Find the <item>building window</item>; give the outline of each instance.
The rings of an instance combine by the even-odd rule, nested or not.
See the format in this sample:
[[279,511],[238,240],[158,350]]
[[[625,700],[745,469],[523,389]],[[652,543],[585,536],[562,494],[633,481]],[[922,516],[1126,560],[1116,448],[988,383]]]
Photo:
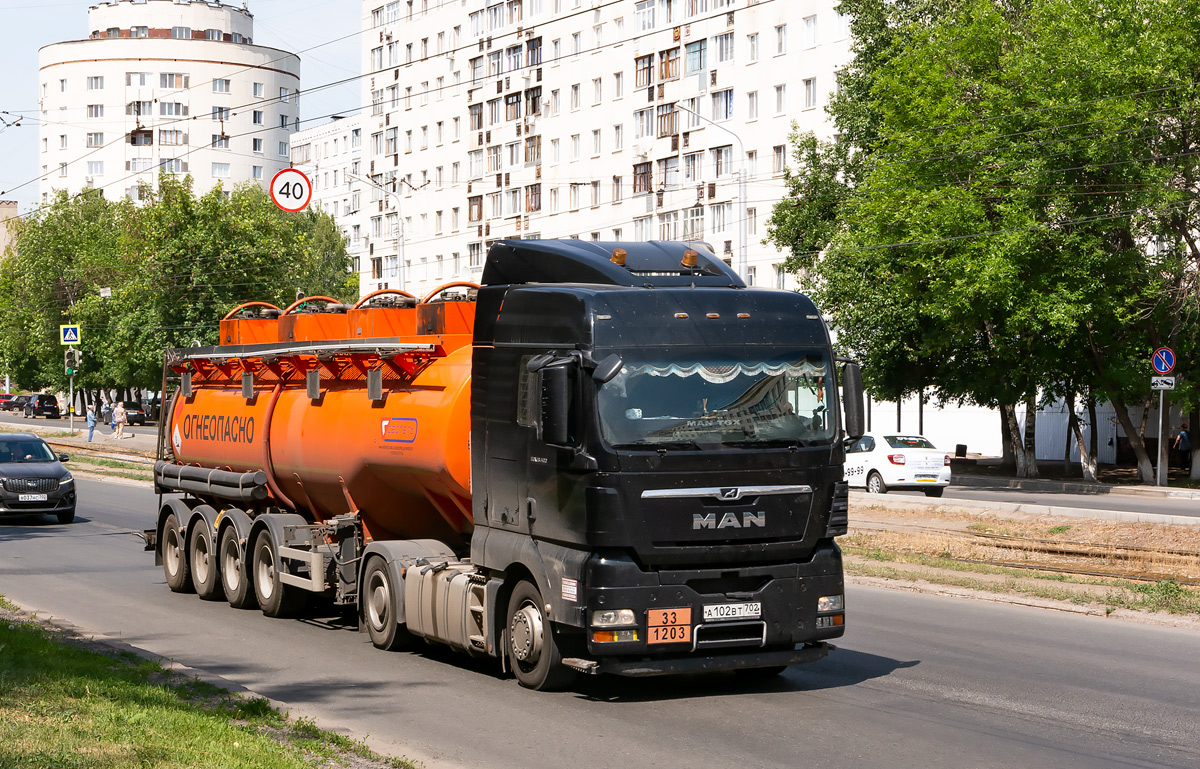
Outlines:
[[221,93],[226,94],[230,92],[230,80],[218,78],[212,81],[212,89],[213,93]]
[[[817,105],[817,90],[815,78],[808,78],[803,81],[804,89],[804,108],[807,109],[815,108]],[[784,87],[782,86],[777,86],[777,92]]]
[[524,144],[524,164],[535,164],[541,162],[541,135],[537,135],[526,138]]
[[[230,117],[231,109],[227,107],[215,107],[212,113],[212,121],[219,121],[228,120]],[[281,127],[286,127],[286,119],[282,122]]]
[[633,193],[636,194],[648,192],[652,191],[652,165],[649,161],[633,165]]
[[104,76],[89,76],[87,79],[87,90],[91,91],[94,90],[102,90],[104,87]]
[[153,133],[149,130],[136,130],[129,133],[130,143],[133,146],[152,146],[153,142]]
[[87,176],[104,176],[104,161],[87,161]]
[[181,130],[173,129],[159,129],[159,144],[163,146],[178,146],[186,143],[186,136]]
[[613,151],[615,152],[623,150],[623,125],[618,124],[613,126]]
[[86,134],[86,146],[90,148],[93,147],[101,147],[104,143],[104,134],[101,132],[91,132]]
[[696,206],[690,208],[684,209],[683,213],[682,228],[682,239],[685,241],[695,241],[702,240],[704,236],[704,223],[703,206]]
[[540,115],[542,111],[541,98],[542,88],[539,86],[525,90],[525,111],[528,116],[533,116]]
[[145,101],[135,101],[127,103],[126,111],[126,115],[131,116],[140,116],[153,114],[151,101],[147,100]]
[[787,47],[787,24],[775,26],[776,40],[776,54],[782,54],[786,53]]
[[[775,88],[775,113],[780,116],[786,112],[786,85],[777,85]],[[805,80],[806,101],[807,103],[810,86],[814,81],[811,80]],[[806,103],[806,107],[814,106]]]
[[103,118],[104,114],[104,106],[100,104],[87,105],[86,115],[90,119]]
[[141,87],[149,86],[152,81],[153,73],[145,72],[126,72],[126,86]]
[[278,142],[278,152],[279,156],[284,157],[288,157],[288,142],[284,141]]
[[148,26],[135,26],[131,28],[131,38],[148,38]]
[[230,174],[230,163],[212,163],[212,178],[228,178]]
[[659,80],[663,80],[673,79],[679,76],[679,69],[680,53],[678,47],[659,52]]
[[580,84],[573,84],[571,88],[570,107],[573,111],[579,109],[580,105]]
[[653,67],[654,55],[648,55],[635,58],[635,87],[639,88],[648,86],[653,83]]
[[712,94],[712,119],[718,122],[730,119],[733,115],[733,92],[731,88]]
[[186,116],[188,112],[187,106],[177,102],[160,102],[160,116]]
[[639,32],[645,32],[653,30],[655,23],[655,7],[658,0],[639,0],[635,4],[635,14],[636,30]]
[[600,104],[602,100],[602,78],[595,78],[592,80],[593,86],[593,104],[596,105]]
[[803,18],[803,43],[804,47],[815,47],[817,44],[817,17],[814,15]]
[[581,139],[579,134],[573,134],[571,137],[571,160],[575,161],[580,159],[581,149]]
[[697,182],[701,180],[702,152],[684,154],[684,182]]
[[468,266],[471,268],[478,268],[482,265],[483,249],[481,243],[470,243],[468,246]]
[[752,91],[747,94],[747,120],[755,120],[758,116],[758,96],[757,91]]
[[639,110],[634,113],[635,131],[635,139],[652,136],[654,135],[654,112],[648,108],[643,110]]
[[263,98],[265,94],[265,86],[263,83],[255,82],[253,85],[253,96],[256,98]]
[[703,40],[691,43],[688,43],[685,48],[685,74],[691,74],[705,70],[707,67],[706,52],[707,54],[707,40]]
[[733,37],[733,32],[723,34],[713,37],[716,64],[725,63],[733,61],[734,54]]
[[263,178],[263,166],[252,166],[252,179],[260,182]]
[[528,212],[537,212],[541,210],[541,184],[534,184],[525,187],[525,210]]
[[612,176],[612,202],[615,203],[621,202],[623,198],[623,177],[619,176]]
[[678,218],[678,212],[670,212],[659,215],[659,239],[673,241],[679,239]]
[[754,177],[757,172],[757,150],[746,151],[746,172],[749,177]]
[[252,138],[252,151],[258,154],[263,154],[263,138]]
[[191,29],[188,27],[177,26],[171,28],[171,37],[174,39],[191,39]]
[[505,119],[510,121],[520,119],[521,115],[521,109],[522,95],[520,92],[509,94],[505,97]]
[[67,163],[63,162],[59,164],[59,177],[67,177]]
[[725,232],[730,226],[732,219],[732,203],[721,203],[710,206],[712,218],[712,230],[713,234]]
[[759,59],[759,37],[758,33],[754,33],[747,36],[748,61],[755,62]]
[[185,89],[189,87],[189,75],[181,73],[160,73],[160,88],[169,89]]
[[678,133],[678,113],[674,103],[656,106],[657,120],[657,137],[660,138],[671,136]]
[[782,173],[785,166],[785,145],[776,145],[773,149],[773,164],[772,169],[774,173]]
[[719,178],[732,172],[732,144],[711,149],[714,175]]

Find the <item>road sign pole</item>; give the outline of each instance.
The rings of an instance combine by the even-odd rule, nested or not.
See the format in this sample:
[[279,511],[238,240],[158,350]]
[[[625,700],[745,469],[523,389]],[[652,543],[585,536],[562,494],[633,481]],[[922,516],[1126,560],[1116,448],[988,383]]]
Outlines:
[[69,415],[69,430],[74,434],[73,418],[74,420],[74,398],[73,373],[69,378],[69,386],[70,396],[68,405]]
[[1156,485],[1161,486],[1165,486],[1164,477],[1164,457],[1166,453],[1166,438],[1164,432],[1164,428],[1165,420],[1164,416],[1165,390],[1160,390],[1159,438],[1158,442],[1157,461]]

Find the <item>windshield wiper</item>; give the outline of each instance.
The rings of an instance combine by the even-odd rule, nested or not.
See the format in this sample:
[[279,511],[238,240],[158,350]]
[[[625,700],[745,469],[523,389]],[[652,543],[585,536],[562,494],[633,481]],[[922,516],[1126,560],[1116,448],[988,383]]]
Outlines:
[[688,449],[701,450],[700,444],[693,440],[653,441],[641,440],[631,443],[617,444],[616,448],[634,448],[663,449],[673,448],[674,449]]
[[799,439],[791,439],[779,438],[773,439],[768,438],[760,439],[725,440],[720,443],[724,446],[751,448],[772,446],[777,447],[789,447],[793,446],[804,447],[813,445],[812,442]]

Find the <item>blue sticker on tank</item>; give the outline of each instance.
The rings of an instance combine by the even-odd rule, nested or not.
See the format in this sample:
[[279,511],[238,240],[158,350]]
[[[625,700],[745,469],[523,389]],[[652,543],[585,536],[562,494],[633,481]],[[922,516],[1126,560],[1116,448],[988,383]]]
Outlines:
[[409,418],[390,418],[382,421],[382,434],[384,442],[395,443],[414,443],[417,435],[417,420]]

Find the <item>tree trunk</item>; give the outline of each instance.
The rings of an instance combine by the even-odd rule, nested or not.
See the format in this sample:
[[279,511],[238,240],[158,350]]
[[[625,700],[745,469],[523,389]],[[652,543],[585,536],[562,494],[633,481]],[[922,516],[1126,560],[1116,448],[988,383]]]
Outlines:
[[1017,421],[1015,404],[1001,404],[1002,415],[1005,421],[1008,440],[1006,447],[1014,462],[1016,477],[1026,477],[1025,454],[1021,445],[1020,427]]
[[1064,431],[1064,450],[1063,473],[1064,478],[1071,476],[1071,464],[1070,459],[1072,435],[1075,421],[1074,407],[1075,397],[1073,391],[1069,385],[1066,389],[1067,393],[1064,397],[1064,412],[1067,418],[1066,427]]
[[1200,409],[1193,409],[1188,416],[1187,420],[1189,436],[1192,446],[1190,461],[1190,480],[1200,480],[1200,469],[1197,468],[1197,442],[1195,438],[1197,434],[1197,427],[1200,427]]
[[1099,446],[1097,405],[1096,400],[1089,387],[1087,399],[1087,405],[1090,428],[1089,443],[1089,456],[1094,471],[1098,463],[1098,450]]
[[[1091,483],[1097,482],[1096,467],[1096,457],[1091,452],[1085,441],[1080,425],[1080,421],[1075,414],[1075,394],[1072,390],[1067,396],[1067,401],[1069,412],[1069,428],[1076,441],[1081,458],[1081,467],[1084,480]],[[1095,427],[1093,416],[1092,433],[1092,442],[1095,446]],[[1094,403],[1089,398],[1089,407],[1094,413]]]
[[1025,403],[1026,407],[1025,422],[1024,449],[1026,456],[1025,462],[1027,474],[1019,477],[1038,478],[1036,447],[1036,394],[1031,394],[1026,397]]
[[[1002,459],[1001,466],[1006,472],[1015,474],[1017,466],[1015,455],[1013,450],[1014,442],[1012,434],[1012,427],[1008,418],[1008,409],[1011,407],[1007,404],[1001,404],[1000,409],[1000,415],[1002,438]],[[1015,424],[1015,415],[1013,421]]]
[[[1153,485],[1155,481],[1152,463],[1141,434],[1134,430],[1133,422],[1128,412],[1128,408],[1118,395],[1110,391],[1108,394],[1118,420],[1129,441],[1136,458],[1140,478],[1143,484]],[[1143,413],[1142,427],[1146,421]]]

